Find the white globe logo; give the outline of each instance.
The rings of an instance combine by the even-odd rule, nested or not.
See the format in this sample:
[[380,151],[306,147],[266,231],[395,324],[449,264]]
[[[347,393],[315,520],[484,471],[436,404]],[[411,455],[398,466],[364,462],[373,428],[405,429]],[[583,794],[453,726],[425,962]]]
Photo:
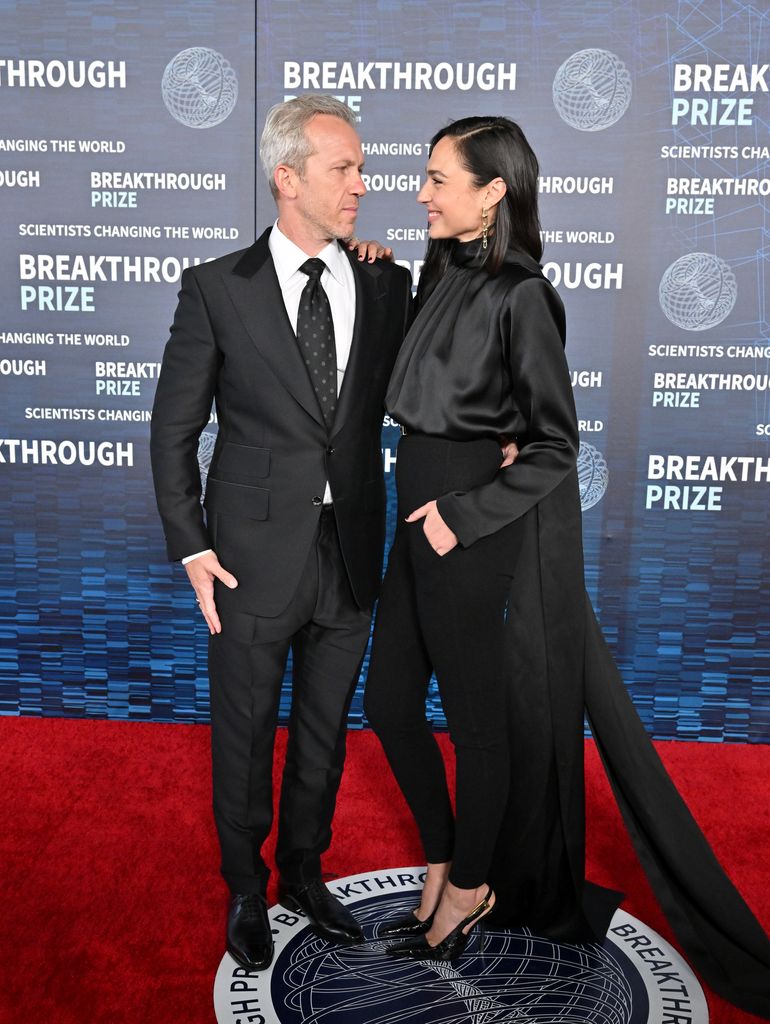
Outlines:
[[230,115],[237,101],[238,85],[236,74],[229,62],[218,51],[201,47],[192,47],[179,52],[169,63],[164,71],[161,88],[164,103],[172,116],[185,126],[196,128],[209,128],[222,122]]
[[663,313],[675,325],[685,330],[698,331],[710,329],[723,321],[731,313],[737,297],[737,286],[735,277],[729,265],[722,259],[714,255],[705,253],[690,253],[681,257],[668,267],[661,280],[659,288],[659,300]]
[[204,431],[199,437],[197,456],[202,488],[201,503],[205,496],[208,473],[215,446],[217,434],[212,432]]
[[560,117],[570,126],[582,131],[601,131],[616,123],[626,111],[631,99],[632,86],[630,74],[624,63],[614,54],[608,50],[591,48],[576,52],[565,61],[557,71],[552,88],[553,102]]
[[593,446],[581,441],[577,461],[577,467],[581,508],[584,511],[596,505],[603,497],[607,489],[609,478],[609,473],[607,464],[602,453]]

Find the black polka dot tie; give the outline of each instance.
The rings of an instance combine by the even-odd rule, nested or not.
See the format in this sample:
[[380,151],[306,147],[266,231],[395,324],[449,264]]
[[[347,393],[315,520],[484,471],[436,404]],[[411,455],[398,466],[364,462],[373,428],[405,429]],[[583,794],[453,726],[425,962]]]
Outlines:
[[310,258],[299,269],[309,277],[301,295],[297,323],[297,336],[299,347],[304,359],[327,426],[331,426],[337,399],[337,373],[334,331],[331,309],[327,294],[321,284],[320,278],[327,265],[319,258]]

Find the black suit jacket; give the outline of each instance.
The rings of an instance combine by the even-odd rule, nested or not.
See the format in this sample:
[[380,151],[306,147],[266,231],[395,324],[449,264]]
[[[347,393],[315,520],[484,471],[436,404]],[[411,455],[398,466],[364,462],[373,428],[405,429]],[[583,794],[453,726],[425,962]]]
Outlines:
[[[380,445],[384,394],[397,351],[404,336],[410,304],[410,274],[390,262],[362,263],[351,257],[356,286],[356,313],[350,357],[331,430],[326,426],[288,318],[268,246],[269,228],[251,247],[184,271],[172,330],[164,354],[152,415],[151,450],[154,482],[170,558],[174,561],[212,546],[223,566],[239,579],[238,589],[217,588],[217,606],[264,616],[275,616],[286,608],[296,588],[315,534],[326,480],[330,481],[343,556],[357,604],[370,609],[379,586],[384,538],[384,489]],[[197,455],[198,438],[209,419],[213,399],[216,403],[219,430],[207,480],[204,521]]]

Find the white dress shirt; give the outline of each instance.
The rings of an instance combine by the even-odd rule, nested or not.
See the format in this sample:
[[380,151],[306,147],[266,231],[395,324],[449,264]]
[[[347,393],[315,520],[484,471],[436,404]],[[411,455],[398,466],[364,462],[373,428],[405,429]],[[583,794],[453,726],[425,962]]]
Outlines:
[[[329,300],[334,328],[337,370],[337,393],[339,397],[351,350],[356,304],[354,274],[348,258],[338,242],[332,241],[316,255],[327,265],[320,279]],[[276,220],[270,235],[268,243],[289,321],[295,334],[296,330],[300,298],[309,277],[299,269],[310,257],[281,231]],[[212,549],[208,549],[183,558],[181,564],[186,564]],[[325,504],[332,502],[331,490],[327,480],[323,500]]]
[[[350,353],[355,315],[355,280],[349,260],[337,242],[330,242],[316,257],[324,262],[327,268],[321,275],[321,283],[329,299],[334,327],[337,368],[337,394],[339,395]],[[298,269],[309,259],[308,255],[284,235],[276,222],[269,238],[269,246],[290,323],[296,335],[298,311],[301,294],[308,281],[308,276]]]

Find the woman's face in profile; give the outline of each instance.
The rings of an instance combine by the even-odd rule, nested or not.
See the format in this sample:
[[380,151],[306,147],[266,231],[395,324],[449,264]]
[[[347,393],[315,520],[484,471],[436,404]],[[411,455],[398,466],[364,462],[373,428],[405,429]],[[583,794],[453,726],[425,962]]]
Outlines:
[[461,241],[469,241],[481,235],[482,225],[482,209],[485,197],[485,188],[476,188],[473,183],[473,176],[460,163],[455,145],[450,137],[445,136],[434,146],[427,169],[427,179],[418,196],[418,201],[427,208],[430,239],[456,238]]

